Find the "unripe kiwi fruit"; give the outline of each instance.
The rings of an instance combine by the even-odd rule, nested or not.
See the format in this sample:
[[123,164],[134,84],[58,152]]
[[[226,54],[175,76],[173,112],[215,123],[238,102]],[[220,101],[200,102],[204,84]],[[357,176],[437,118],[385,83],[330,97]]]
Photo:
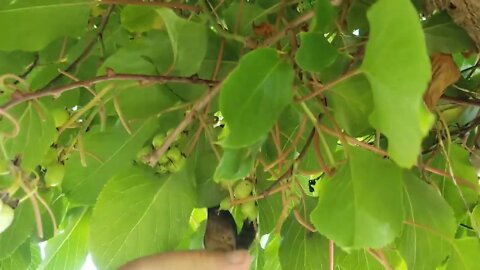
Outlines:
[[240,209],[243,215],[251,221],[257,220],[256,219],[258,214],[258,210],[256,206],[254,201],[250,201],[245,203],[240,206]]
[[45,175],[45,182],[48,187],[52,187],[60,185],[62,183],[65,173],[65,167],[63,164],[59,163],[54,163],[49,165],[46,169],[47,169],[47,171]]
[[57,108],[52,111],[52,116],[54,120],[55,126],[56,128],[63,126],[68,120],[70,116],[68,112],[64,109]]
[[11,226],[12,223],[14,218],[14,211],[8,204],[4,204],[0,199],[0,233],[1,233]]
[[234,195],[236,199],[242,199],[248,197],[251,193],[253,189],[253,183],[247,180],[242,180],[235,186],[234,191]]

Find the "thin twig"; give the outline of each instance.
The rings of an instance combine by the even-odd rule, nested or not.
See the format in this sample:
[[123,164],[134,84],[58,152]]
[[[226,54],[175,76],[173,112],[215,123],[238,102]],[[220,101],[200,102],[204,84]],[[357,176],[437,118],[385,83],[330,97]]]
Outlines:
[[197,102],[171,134],[167,137],[161,147],[153,152],[153,153],[145,157],[145,162],[151,166],[155,166],[160,158],[180,134],[193,120],[197,112],[200,112],[210,101],[214,97],[221,91],[222,83],[217,83],[216,84],[202,99]]
[[303,102],[316,96],[344,81],[360,73],[357,69],[352,71],[348,72],[342,76],[326,84],[319,87],[314,91],[308,94],[303,97],[296,99],[297,102]]
[[[28,196],[31,202],[35,218],[36,225],[37,231],[37,236],[41,239],[43,239],[43,228],[40,210],[39,211],[39,206],[37,200],[35,196]],[[30,194],[33,192],[32,191],[24,181],[21,175],[19,175],[18,180],[19,186],[23,189],[26,194]]]
[[371,249],[367,249],[367,250],[372,257],[373,257],[387,270],[393,270],[393,268],[391,267],[383,254],[378,254],[375,250]]
[[0,109],[6,110],[13,107],[18,104],[26,101],[48,96],[58,97],[65,92],[73,90],[82,87],[86,88],[102,82],[111,81],[137,81],[143,85],[150,83],[157,83],[161,84],[166,83],[183,83],[207,85],[218,85],[217,81],[202,79],[195,77],[168,76],[156,75],[130,74],[116,73],[110,73],[87,80],[81,81],[58,87],[45,89],[30,93],[24,94],[18,92],[14,92],[17,96],[1,106]]
[[306,229],[311,232],[316,232],[316,229],[311,225],[306,222],[298,211],[297,209],[293,209],[293,212],[296,219],[298,223],[304,227]]
[[[108,23],[109,19],[115,5],[111,5],[103,16],[99,28],[98,26],[97,34],[91,39],[86,47],[83,51],[64,71],[65,72],[70,72],[83,62],[88,56],[94,47],[96,43],[97,40],[102,36],[105,29]],[[60,79],[62,74],[58,74],[57,76],[50,81],[47,85],[51,85],[53,84]]]
[[148,1],[128,0],[101,0],[99,4],[106,4],[110,5],[119,4],[131,5],[148,6],[152,6],[170,8],[174,9],[187,10],[195,12],[196,12],[200,11],[198,7],[179,3],[162,2],[152,1]]
[[20,125],[17,120],[6,111],[7,110],[0,109],[0,116],[2,116],[9,120],[12,124],[14,128],[12,132],[10,133],[2,133],[2,135],[6,138],[13,138],[17,136],[19,134],[20,130]]
[[334,270],[334,244],[333,240],[329,240],[328,247],[329,245],[329,251],[328,255],[329,259],[329,270]]
[[312,10],[303,14],[299,17],[294,20],[287,25],[280,31],[279,30],[276,34],[269,38],[264,41],[262,45],[264,47],[269,47],[274,44],[280,40],[286,35],[288,31],[294,29],[313,18],[315,14]]
[[[367,143],[362,142],[352,137],[347,136],[349,135],[344,134],[346,141],[349,143],[363,148],[385,157],[389,157],[389,154],[385,151]],[[416,166],[421,169],[425,170],[438,175],[450,178],[451,177],[449,173],[443,171],[429,166],[421,163],[418,163]],[[471,188],[476,191],[478,191],[478,186],[474,184],[467,180],[457,177],[456,176],[456,180],[458,184],[470,187]],[[320,124],[319,126],[322,131],[333,136],[340,136],[334,131],[325,126]]]
[[132,131],[127,122],[124,116],[119,103],[118,98],[116,95],[113,99],[114,108],[122,125],[128,134],[131,135],[132,133]]
[[480,107],[480,100],[476,99],[465,99],[454,97],[453,97],[442,95],[441,98],[443,100],[449,101],[456,104],[463,105]]
[[287,184],[283,184],[285,185],[281,185],[272,189],[268,189],[260,193],[259,195],[247,197],[248,198],[238,199],[232,200],[231,203],[232,206],[246,203],[251,201],[255,201],[259,200],[264,199],[274,194],[282,191],[289,187],[288,186]]
[[269,164],[264,166],[264,170],[267,171],[271,170],[271,169],[279,163],[283,162],[288,155],[294,150],[295,150],[296,145],[300,139],[303,134],[307,119],[304,116],[301,123],[298,131],[292,143],[288,149],[282,152],[282,153],[276,160]]
[[314,132],[313,143],[313,148],[319,162],[319,164],[322,169],[326,174],[327,176],[331,177],[333,176],[333,172],[332,171],[327,164],[323,158],[319,145],[318,140],[318,132],[317,134],[315,127],[312,131]]

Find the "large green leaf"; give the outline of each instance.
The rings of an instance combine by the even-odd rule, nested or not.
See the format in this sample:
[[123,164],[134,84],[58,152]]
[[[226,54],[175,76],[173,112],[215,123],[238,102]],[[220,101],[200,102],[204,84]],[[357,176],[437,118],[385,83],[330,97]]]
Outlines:
[[[297,221],[293,213],[291,213],[284,223],[281,230],[282,240],[279,250],[279,258],[282,269],[300,270],[317,269],[328,269],[328,239],[317,233],[310,232]],[[315,200],[312,198],[308,198],[305,202],[307,206],[307,210],[303,208],[298,211],[302,214],[308,214],[315,204]],[[308,220],[305,216],[304,219]]]
[[206,54],[207,44],[207,29],[205,24],[200,23],[184,19],[176,15],[174,11],[170,9],[158,9],[157,11],[163,19],[170,38],[174,59],[173,64],[176,71],[185,76],[193,75],[198,71]]
[[389,141],[388,151],[394,161],[403,167],[409,168],[415,164],[419,153],[422,139],[426,136],[433,122],[433,118],[424,105],[422,97],[430,78],[430,64],[425,44],[423,32],[415,9],[409,0],[380,0],[371,7],[368,13],[371,31],[365,54],[364,61],[361,68],[371,83],[374,103],[375,107],[370,119],[371,124],[381,132],[385,134]]
[[333,110],[333,115],[340,126],[349,134],[353,136],[358,136],[363,135],[369,129],[370,125],[368,121],[368,118],[372,111],[373,107],[372,92],[369,84],[364,75],[358,75],[338,84],[328,91],[326,92],[326,96]]
[[112,178],[105,187],[99,197],[92,216],[90,226],[90,250],[96,264],[101,269],[115,269],[130,260],[155,253],[174,249],[179,244],[188,228],[190,215],[195,204],[195,192],[193,188],[193,180],[189,172],[185,169],[178,173],[163,177],[159,177],[141,168],[138,167]]
[[[27,171],[32,171],[39,165],[50,146],[56,139],[56,130],[52,115],[49,112],[39,101],[34,103],[27,103],[19,105],[8,112],[17,120],[20,129],[19,134],[15,137],[10,139],[6,139],[5,146],[9,159],[13,160],[19,158],[21,167]],[[11,123],[4,117],[0,122],[0,131],[10,132],[14,129]]]
[[[83,139],[85,154],[86,167],[82,166],[81,161],[80,153],[76,152],[71,155],[66,163],[66,174],[62,186],[64,191],[70,200],[76,203],[89,205],[94,203],[103,186],[107,180],[119,172],[130,167],[137,153],[146,140],[152,137],[158,126],[160,120],[153,118],[133,127],[133,132],[130,136],[119,123],[103,133],[98,127],[91,130]],[[169,121],[162,122],[166,118],[161,118],[161,122],[165,124],[165,128],[167,128]]]
[[398,248],[408,264],[408,269],[434,269],[448,256],[450,249],[449,240],[453,237],[456,230],[456,224],[453,211],[448,204],[433,188],[411,173],[405,173],[405,193],[404,197],[406,214],[405,218],[408,224],[405,224],[402,234],[397,242]]
[[456,53],[470,50],[474,48],[474,44],[473,42],[464,29],[455,24],[445,11],[444,13],[435,14],[423,23],[423,28],[428,49],[431,54],[436,53]]
[[366,247],[379,248],[391,243],[401,231],[404,214],[402,192],[402,171],[393,163],[365,150],[354,148],[348,148],[349,160],[332,178],[321,181],[318,189],[319,199],[317,207],[311,212],[311,219],[317,230],[340,246],[357,248]]
[[0,259],[4,259],[13,254],[15,250],[31,236],[34,231],[35,227],[34,215],[32,207],[31,202],[27,200],[22,203],[15,209],[13,222],[9,228],[0,234]]
[[338,55],[337,51],[333,45],[328,42],[323,33],[300,33],[300,46],[295,55],[295,59],[298,65],[303,69],[307,71],[315,72],[319,72],[326,67],[333,63]]
[[0,4],[0,22],[1,36],[0,50],[4,50],[8,51],[19,50],[33,51],[42,49],[52,41],[60,37],[67,36],[75,36],[81,34],[86,26],[90,8],[96,2],[91,0],[40,0],[36,1],[2,1]]
[[36,252],[31,246],[30,240],[26,240],[22,245],[18,247],[12,255],[4,259],[0,260],[0,269],[5,270],[9,270],[30,269],[37,269],[35,268],[29,268],[32,264],[32,252]]
[[276,51],[272,49],[265,48],[256,50],[247,54],[241,59],[237,68],[228,76],[223,85],[220,96],[220,109],[231,131],[223,143],[224,146],[229,147],[239,148],[251,145],[265,136],[278,118],[283,110],[292,100],[293,69],[289,64],[280,58]]
[[40,270],[53,269],[51,270],[60,269],[70,269],[72,270],[81,269],[85,261],[88,251],[88,247],[87,243],[89,224],[91,212],[85,209],[74,209],[68,218],[68,224],[63,231],[52,239],[48,241],[45,251],[46,255],[38,269]]
[[480,265],[479,261],[480,247],[480,243],[478,237],[468,237],[460,239],[455,239],[452,243],[453,256],[449,260],[447,265],[446,270],[474,270],[478,269]]

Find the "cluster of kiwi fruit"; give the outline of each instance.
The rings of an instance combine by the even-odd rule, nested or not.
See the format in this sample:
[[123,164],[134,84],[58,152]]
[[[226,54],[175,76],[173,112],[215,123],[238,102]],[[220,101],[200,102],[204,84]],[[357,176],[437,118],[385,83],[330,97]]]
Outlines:
[[[163,175],[164,174],[174,173],[180,171],[184,165],[186,157],[184,153],[182,153],[180,149],[180,145],[186,133],[181,133],[183,134],[179,135],[168,149],[165,154],[162,155],[159,160],[155,167],[156,172]],[[142,148],[137,154],[136,162],[140,163],[145,163],[145,157],[152,154],[154,151],[162,146],[166,138],[174,131],[170,130],[165,133],[159,133],[154,136],[150,144]]]
[[[233,189],[234,198],[238,200],[248,198],[252,193],[254,188],[254,184],[248,179],[244,179],[236,183]],[[241,213],[250,221],[255,221],[258,215],[258,210],[255,201],[251,200],[246,202],[239,205]],[[231,208],[230,198],[225,198],[220,204],[220,209],[226,210]]]

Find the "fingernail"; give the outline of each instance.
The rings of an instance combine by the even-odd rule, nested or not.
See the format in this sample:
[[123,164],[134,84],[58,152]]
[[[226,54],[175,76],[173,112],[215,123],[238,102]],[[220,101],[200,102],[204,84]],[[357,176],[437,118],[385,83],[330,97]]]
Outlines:
[[248,256],[248,252],[244,251],[233,251],[235,252],[231,252],[226,255],[227,256],[227,260],[232,264],[240,264],[244,263]]

